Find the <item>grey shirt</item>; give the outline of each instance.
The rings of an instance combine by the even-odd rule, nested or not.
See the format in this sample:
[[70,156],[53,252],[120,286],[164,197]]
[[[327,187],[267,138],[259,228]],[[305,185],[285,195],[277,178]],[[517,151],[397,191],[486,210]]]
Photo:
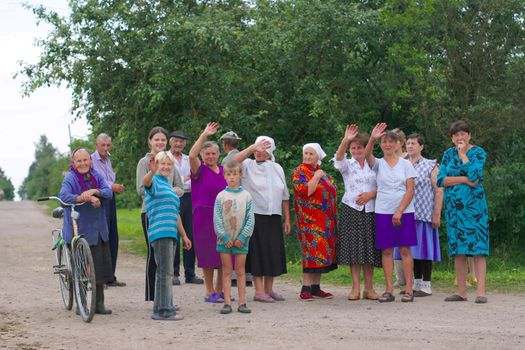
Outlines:
[[224,158],[221,163],[222,167],[223,166],[228,162],[233,159],[234,156],[239,153],[239,151],[238,149],[234,149],[229,152],[228,153]]
[[[151,153],[147,153],[143,158],[139,160],[136,170],[136,190],[138,194],[142,199],[142,207],[141,212],[144,213],[146,212],[145,205],[145,194],[143,180],[145,176],[149,171],[149,164],[151,157]],[[181,177],[178,171],[174,165],[173,170],[171,175],[168,178],[169,183],[173,186],[177,195],[181,196],[184,192]]]

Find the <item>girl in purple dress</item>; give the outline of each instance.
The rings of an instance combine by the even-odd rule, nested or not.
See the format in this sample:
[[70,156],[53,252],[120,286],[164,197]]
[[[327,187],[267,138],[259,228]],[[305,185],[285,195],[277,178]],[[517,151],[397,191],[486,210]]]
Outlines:
[[[219,147],[217,143],[206,140],[217,132],[219,125],[213,122],[208,124],[190,150],[189,155],[191,174],[192,202],[194,237],[194,246],[199,266],[203,269],[206,292],[205,302],[223,303],[222,288],[222,275],[220,255],[216,250],[216,236],[213,223],[213,212],[215,200],[218,194],[227,187],[222,166],[218,164],[219,152]],[[213,284],[214,269],[219,270],[215,286]]]

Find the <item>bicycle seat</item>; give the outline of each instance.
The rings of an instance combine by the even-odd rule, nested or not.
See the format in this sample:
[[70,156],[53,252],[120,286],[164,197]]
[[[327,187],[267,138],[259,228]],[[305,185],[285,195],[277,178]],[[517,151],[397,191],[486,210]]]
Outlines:
[[56,207],[52,212],[52,217],[55,218],[63,218],[64,214],[64,209],[61,207]]

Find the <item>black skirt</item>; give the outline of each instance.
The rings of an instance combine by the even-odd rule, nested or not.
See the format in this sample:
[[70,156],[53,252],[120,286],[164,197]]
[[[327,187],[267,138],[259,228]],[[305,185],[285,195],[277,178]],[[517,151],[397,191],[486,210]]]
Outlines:
[[287,273],[285,250],[281,216],[279,215],[265,215],[255,214],[255,220],[254,231],[249,242],[249,251],[247,257],[246,271],[258,277],[265,276],[278,276]]
[[90,246],[92,256],[95,269],[96,284],[102,284],[107,283],[113,280],[113,275],[111,257],[109,246],[109,241],[105,242],[99,239],[98,244],[94,246]]

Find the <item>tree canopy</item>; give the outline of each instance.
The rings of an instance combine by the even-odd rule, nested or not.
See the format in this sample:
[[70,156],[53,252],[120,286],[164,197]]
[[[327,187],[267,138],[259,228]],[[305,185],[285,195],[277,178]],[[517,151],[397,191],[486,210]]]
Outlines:
[[30,93],[41,86],[66,83],[72,90],[73,112],[87,118],[95,133],[106,132],[114,137],[114,166],[123,182],[133,187],[135,162],[147,151],[147,132],[156,124],[171,129],[184,129],[193,140],[208,121],[218,121],[224,129],[237,131],[248,145],[259,134],[268,134],[276,139],[278,160],[289,170],[300,162],[300,148],[305,142],[319,141],[330,155],[334,153],[346,123],[357,123],[365,131],[381,120],[408,133],[419,131],[429,139],[425,149],[427,157],[438,158],[449,145],[448,125],[461,117],[472,125],[474,140],[489,152],[487,182],[496,187],[488,188],[491,213],[496,213],[506,199],[501,193],[513,193],[513,207],[518,207],[518,219],[507,223],[515,231],[525,227],[525,212],[522,191],[496,180],[508,176],[523,184],[524,176],[510,159],[511,155],[523,153],[525,86],[525,0],[430,0],[426,1],[406,0],[255,0],[169,0],[136,1],[116,0],[70,0],[70,14],[64,18],[42,6],[30,7],[38,19],[51,25],[53,31],[38,44],[44,49],[37,63],[23,65],[20,74],[26,76],[25,92]]
[[13,200],[14,198],[14,187],[10,179],[7,177],[2,168],[0,168],[0,189],[2,192],[0,196],[0,200]]

